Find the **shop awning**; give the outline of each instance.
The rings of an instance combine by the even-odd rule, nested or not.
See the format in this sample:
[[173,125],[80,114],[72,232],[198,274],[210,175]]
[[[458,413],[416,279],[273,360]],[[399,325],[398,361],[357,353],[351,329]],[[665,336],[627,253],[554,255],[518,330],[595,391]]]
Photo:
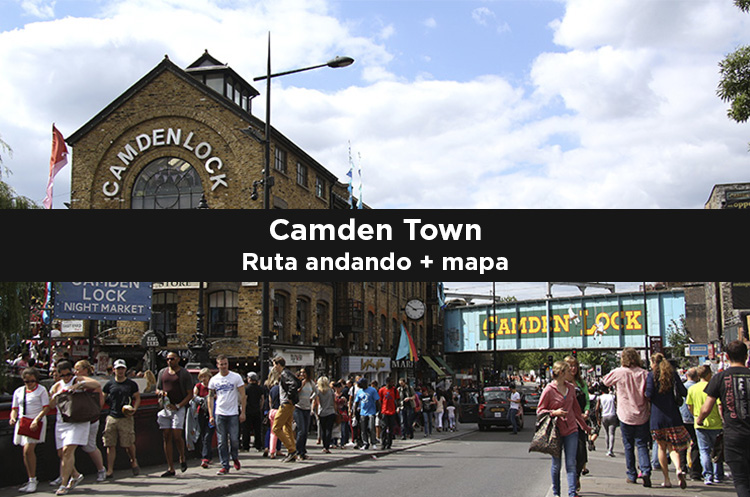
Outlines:
[[449,375],[454,376],[455,372],[450,368],[443,357],[439,356],[435,356],[435,358],[440,365]]
[[448,376],[435,362],[431,357],[424,355],[426,356],[422,356],[422,357],[433,370],[437,373],[438,377],[443,377]]

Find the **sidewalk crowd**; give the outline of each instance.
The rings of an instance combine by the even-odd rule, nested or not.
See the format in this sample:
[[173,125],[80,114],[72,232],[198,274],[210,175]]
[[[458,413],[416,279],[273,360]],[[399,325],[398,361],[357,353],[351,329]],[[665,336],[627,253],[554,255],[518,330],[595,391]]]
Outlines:
[[[330,454],[332,449],[389,450],[396,437],[413,439],[416,428],[423,427],[425,438],[434,431],[455,431],[458,392],[445,392],[412,386],[402,377],[397,386],[390,377],[383,387],[360,377],[332,381],[325,376],[314,378],[311,366],[292,373],[281,356],[274,358],[267,380],[261,385],[256,372],[247,373],[247,383],[240,374],[230,371],[227,356],[216,357],[216,370],[202,369],[195,384],[190,373],[180,365],[180,356],[175,352],[168,352],[167,366],[159,371],[153,388],[159,400],[159,409],[155,420],[162,434],[166,470],[160,477],[169,478],[188,469],[187,451],[199,453],[202,468],[209,468],[213,462],[215,436],[218,456],[217,476],[242,469],[238,451],[254,449],[270,459],[281,458],[287,463],[309,459],[307,441],[312,422],[317,426],[318,441],[324,453]],[[40,375],[33,366],[21,370],[24,385],[14,392],[10,420],[14,430],[14,444],[20,447],[29,480],[18,490],[30,494],[38,489],[35,448],[45,441],[47,412],[57,409],[54,431],[60,464],[60,476],[50,483],[57,486],[56,495],[67,495],[85,478],[75,468],[75,449],[82,447],[97,468],[97,483],[113,479],[117,444],[126,450],[133,476],[141,471],[137,460],[134,415],[142,403],[138,384],[128,377],[125,360],[114,360],[113,376],[104,386],[91,376],[94,372],[87,360],[72,363],[61,359],[54,367],[55,382],[49,392],[39,383]],[[106,420],[101,441],[105,451],[100,450],[97,439],[99,420],[83,419],[66,407],[84,391],[100,411],[106,405]]]
[[[615,457],[614,447],[616,428],[620,428],[625,458],[625,484],[635,484],[639,479],[644,487],[652,487],[652,470],[660,470],[662,476],[661,487],[687,489],[689,479],[707,486],[717,485],[731,478],[738,497],[750,497],[750,374],[747,345],[740,340],[729,343],[725,348],[729,361],[729,367],[714,374],[709,364],[686,370],[684,382],[673,363],[660,353],[651,355],[650,370],[644,370],[640,354],[633,348],[622,349],[621,366],[608,373],[598,382],[589,384],[583,379],[576,356],[569,356],[552,366],[552,381],[543,389],[536,415],[548,415],[556,419],[556,426],[562,442],[562,452],[559,457],[552,456],[551,474],[553,495],[559,497],[564,490],[569,497],[578,497],[581,490],[581,476],[589,474],[588,452],[596,449],[595,443],[603,427],[607,457]],[[563,465],[566,471],[566,488],[561,487],[561,474]],[[669,463],[675,468],[674,481],[670,476]],[[724,470],[727,465],[732,476]]]

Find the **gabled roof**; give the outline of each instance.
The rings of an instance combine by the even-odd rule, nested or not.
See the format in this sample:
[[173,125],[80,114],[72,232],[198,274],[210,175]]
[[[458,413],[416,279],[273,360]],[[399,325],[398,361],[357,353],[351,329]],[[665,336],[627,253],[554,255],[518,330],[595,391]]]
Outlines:
[[[245,111],[228,99],[208,87],[169,60],[167,55],[163,60],[153,69],[108,105],[88,122],[68,137],[66,141],[69,145],[73,146],[84,136],[140,91],[164,72],[170,72],[187,83],[244,119],[262,127],[263,123],[250,113]],[[214,61],[218,62],[206,52],[196,62],[203,60],[207,57]],[[229,68],[219,62],[220,67]],[[256,89],[255,94],[259,94]]]
[[[264,128],[264,122],[239,106],[221,94],[215,91],[188,73],[207,68],[229,70],[233,76],[251,88],[255,95],[259,94],[252,86],[247,83],[227,65],[220,62],[205,51],[203,55],[189,66],[187,71],[182,69],[169,60],[168,55],[155,67],[65,140],[69,145],[73,146],[91,131],[150,83],[163,73],[168,71],[238,116],[260,131]],[[273,140],[278,142],[304,160],[317,166],[316,170],[322,174],[330,181],[337,181],[337,177],[288,138],[272,126]]]

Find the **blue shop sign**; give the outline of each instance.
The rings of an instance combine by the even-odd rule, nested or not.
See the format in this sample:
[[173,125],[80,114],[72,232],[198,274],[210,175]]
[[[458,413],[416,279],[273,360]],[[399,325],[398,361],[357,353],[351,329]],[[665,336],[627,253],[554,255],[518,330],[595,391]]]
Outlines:
[[54,318],[59,319],[77,319],[123,321],[149,321],[151,317],[152,282],[57,282],[55,286],[55,297]]

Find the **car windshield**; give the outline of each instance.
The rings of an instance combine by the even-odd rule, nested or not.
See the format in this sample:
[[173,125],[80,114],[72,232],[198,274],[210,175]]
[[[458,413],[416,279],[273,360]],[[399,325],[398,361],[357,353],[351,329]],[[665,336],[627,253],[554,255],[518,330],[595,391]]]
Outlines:
[[500,401],[507,400],[509,392],[507,391],[494,390],[484,391],[484,398],[485,402],[495,402]]
[[529,399],[538,400],[541,394],[538,392],[534,392],[532,393],[528,393],[527,396]]

